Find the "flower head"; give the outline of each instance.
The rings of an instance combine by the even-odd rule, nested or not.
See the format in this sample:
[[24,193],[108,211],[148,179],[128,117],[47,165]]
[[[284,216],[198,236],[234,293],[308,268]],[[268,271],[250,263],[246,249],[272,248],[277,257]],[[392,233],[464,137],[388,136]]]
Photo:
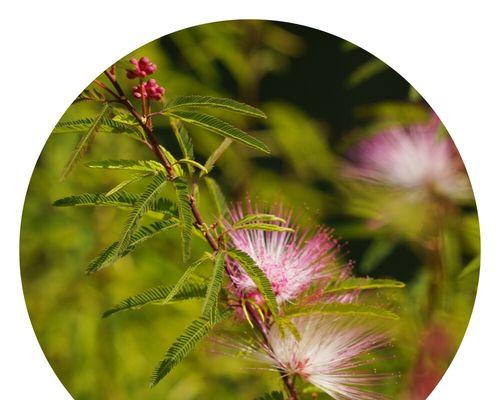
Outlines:
[[[229,230],[229,235],[233,245],[238,249],[247,253],[267,276],[275,293],[277,299],[280,303],[293,300],[308,289],[314,284],[331,278],[334,271],[331,267],[335,262],[340,247],[337,240],[332,237],[330,229],[319,228],[311,236],[306,233],[279,231],[245,230]],[[256,285],[248,275],[234,261],[233,266],[234,273],[233,280],[239,288],[249,297],[259,297]],[[244,217],[244,212],[241,206],[237,206],[230,213],[230,218],[233,223]],[[283,217],[289,225],[290,219],[290,212]],[[229,220],[226,225],[231,226]],[[254,212],[250,208],[249,213]]]
[[352,150],[349,155],[354,163],[347,168],[348,176],[407,190],[419,191],[424,193],[430,191],[436,194],[453,198],[467,196],[468,188],[468,181],[458,152],[450,138],[439,135],[439,121],[436,116],[430,123],[405,127],[394,127],[365,140]]
[[159,101],[165,92],[164,88],[158,85],[155,79],[151,79],[146,82],[133,87],[133,93],[134,97],[138,98],[138,99],[143,97],[148,98]]
[[154,73],[158,67],[153,63],[146,57],[142,57],[138,60],[134,58],[130,59],[130,63],[132,63],[134,67],[133,69],[127,69],[127,78],[132,79],[139,78],[143,78]]
[[297,375],[321,389],[332,397],[338,400],[383,400],[383,396],[370,390],[372,385],[376,384],[383,377],[365,368],[374,358],[365,356],[372,351],[388,344],[387,336],[378,329],[359,319],[315,315],[293,319],[301,339],[297,339],[289,332],[285,332],[284,337],[275,324],[267,334],[267,343],[256,355],[257,359],[277,369],[287,376],[293,376]]

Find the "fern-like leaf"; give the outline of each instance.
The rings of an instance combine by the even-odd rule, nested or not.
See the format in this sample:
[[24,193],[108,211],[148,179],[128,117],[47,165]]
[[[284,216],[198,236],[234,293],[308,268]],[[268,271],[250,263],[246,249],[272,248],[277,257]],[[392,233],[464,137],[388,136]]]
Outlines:
[[186,282],[168,302],[166,300],[174,287],[171,285],[152,288],[133,296],[127,298],[122,301],[103,313],[103,319],[118,312],[129,310],[136,310],[150,304],[157,305],[165,305],[177,302],[195,299],[200,299],[205,296],[207,289],[207,285],[205,284],[193,282]]
[[206,254],[190,265],[186,269],[181,277],[173,286],[169,293],[166,297],[164,301],[167,302],[171,301],[182,289],[186,282],[189,282],[198,267],[210,258],[210,256]]
[[190,136],[188,132],[185,128],[181,121],[173,119],[170,120],[172,130],[173,130],[182,152],[184,159],[194,159],[194,150],[192,142]]
[[209,177],[205,177],[204,179],[210,194],[215,204],[218,214],[218,215],[222,217],[226,215],[228,211],[227,207],[227,203],[223,193],[219,186],[215,180]]
[[142,217],[150,208],[151,204],[155,199],[158,194],[165,185],[166,183],[166,178],[164,174],[160,174],[155,176],[136,202],[132,210],[126,223],[116,249],[116,253],[121,254],[128,249],[132,235],[136,230]]
[[216,324],[220,322],[228,316],[228,313],[218,313],[215,319],[213,320],[205,316],[203,316],[198,319],[194,320],[171,346],[168,350],[163,360],[158,365],[154,371],[151,378],[151,386],[155,386],[157,384],[177,365],[190,353],[192,352],[195,347],[211,330]]
[[191,248],[192,229],[194,221],[193,215],[191,211],[190,198],[187,182],[182,178],[178,177],[173,182],[175,190],[176,200],[179,218],[179,224],[181,231],[181,239],[183,259],[185,263],[190,258]]
[[401,288],[406,287],[404,283],[396,280],[386,279],[358,278],[349,278],[345,280],[331,285],[326,289],[326,293],[331,293],[347,291],[359,290],[382,289]]
[[121,170],[141,172],[148,172],[157,174],[157,173],[165,171],[164,167],[160,163],[153,160],[103,160],[101,161],[92,161],[85,163],[86,166],[93,169],[102,169]]
[[317,306],[316,305],[303,307],[293,308],[287,311],[286,318],[291,318],[319,314],[331,314],[346,315],[366,317],[372,317],[395,320],[400,319],[398,315],[388,310],[374,306],[362,304],[331,303]]
[[155,222],[149,225],[143,226],[132,235],[128,248],[120,253],[118,253],[117,248],[119,242],[115,242],[102,251],[99,255],[90,262],[87,268],[87,274],[93,273],[116,262],[116,261],[132,252],[140,244],[145,241],[162,232],[177,226],[177,220],[172,219]]
[[278,316],[278,304],[274,293],[272,289],[272,286],[264,272],[259,268],[251,257],[246,253],[240,250],[235,249],[227,250],[227,254],[239,264],[245,271],[255,284],[269,307],[269,308],[274,316]]
[[[100,122],[100,127],[99,131],[103,133],[122,134],[137,140],[142,139],[142,136],[138,128],[128,124],[105,117],[103,117]],[[87,132],[89,129],[95,122],[95,118],[86,118],[77,120],[60,122],[54,127],[53,133],[58,134],[75,134]]]
[[[67,197],[54,201],[53,205],[58,207],[81,206],[111,206],[123,208],[132,208],[140,198],[138,195],[127,192],[121,192],[108,195],[105,193],[86,193]],[[175,204],[166,198],[158,198],[151,203],[148,210],[155,213],[160,213],[163,217],[176,216],[177,214]]]
[[225,262],[225,253],[220,252],[215,256],[214,266],[211,279],[208,286],[205,299],[203,304],[202,311],[202,315],[206,316],[213,319],[217,311],[219,293],[221,289],[223,277]]
[[109,111],[109,107],[108,103],[104,103],[103,107],[86,132],[81,138],[74,149],[68,161],[67,162],[61,175],[61,181],[65,179],[73,169],[78,162],[83,156],[90,146],[101,124],[103,119]]
[[169,113],[169,111],[187,108],[217,108],[258,118],[266,118],[265,113],[255,107],[227,98],[220,98],[207,96],[193,95],[188,96],[181,96],[170,99],[167,103],[163,112]]
[[179,111],[170,112],[169,115],[190,124],[201,127],[224,137],[229,138],[253,148],[257,149],[266,153],[270,153],[269,148],[264,143],[257,139],[256,139],[240,129],[230,124],[215,117],[208,115],[190,111]]

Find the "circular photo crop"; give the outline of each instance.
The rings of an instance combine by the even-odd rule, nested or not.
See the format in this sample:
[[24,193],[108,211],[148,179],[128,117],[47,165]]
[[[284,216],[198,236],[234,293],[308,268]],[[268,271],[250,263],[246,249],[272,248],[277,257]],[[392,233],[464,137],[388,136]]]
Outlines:
[[386,64],[355,45],[329,34],[302,26],[269,21],[239,20],[197,26],[157,39],[112,64],[76,97],[52,132],[35,167],[24,206],[21,235],[21,268],[26,302],[36,335],[53,370],[76,400],[225,400],[341,400],[426,399],[446,372],[465,333],[474,302],[479,272],[479,225],[471,186],[459,153],[442,122],[416,90]]

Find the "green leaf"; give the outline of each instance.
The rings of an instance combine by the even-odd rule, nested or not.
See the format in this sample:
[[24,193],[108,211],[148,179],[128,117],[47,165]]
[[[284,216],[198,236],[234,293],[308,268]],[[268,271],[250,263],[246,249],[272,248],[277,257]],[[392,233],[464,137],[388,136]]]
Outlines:
[[282,392],[274,391],[270,393],[265,393],[264,395],[260,397],[255,399],[256,400],[285,400],[285,398]]
[[208,172],[208,170],[201,164],[193,160],[187,159],[181,159],[176,162],[177,164],[182,163],[190,165],[195,167],[199,169],[202,173],[207,174]]
[[118,242],[113,243],[105,249],[95,258],[88,265],[86,272],[88,274],[96,272],[101,269],[112,264],[121,258],[133,251],[141,243],[164,231],[168,230],[178,225],[177,221],[173,219],[168,220],[164,220],[153,223],[149,225],[143,226],[136,231],[132,236],[128,248],[121,253],[117,253]]
[[360,262],[359,269],[361,273],[367,273],[372,271],[378,267],[394,250],[396,247],[397,243],[392,240],[384,239],[380,239],[375,241],[369,246]]
[[[137,140],[142,139],[142,136],[138,128],[137,128],[132,125],[104,117],[103,117],[100,122],[99,132],[104,133],[120,134],[125,135]],[[95,122],[95,118],[85,118],[77,120],[60,122],[56,126],[52,132],[56,134],[75,134],[87,132]]]
[[210,255],[206,254],[188,266],[179,280],[175,284],[172,288],[170,292],[167,296],[164,301],[167,302],[171,301],[181,290],[185,283],[189,281],[193,275],[195,271],[201,264],[210,259]]
[[191,282],[186,282],[170,300],[166,301],[174,287],[172,285],[153,288],[147,290],[134,296],[128,297],[110,309],[103,313],[103,318],[105,318],[120,311],[139,309],[149,304],[158,305],[165,305],[177,302],[195,299],[200,299],[205,296],[207,288],[206,284]]
[[65,179],[69,174],[78,162],[83,156],[90,146],[102,122],[102,120],[108,112],[110,106],[106,103],[104,103],[103,107],[86,132],[81,138],[77,144],[65,166],[63,171],[61,175],[61,181]]
[[106,196],[109,196],[120,191],[126,187],[127,186],[135,182],[140,180],[151,176],[151,173],[147,172],[145,173],[141,173],[133,175],[132,177],[126,180],[121,182],[106,193]]
[[382,289],[387,288],[401,288],[406,287],[404,283],[396,280],[386,279],[358,278],[349,278],[345,280],[340,282],[335,282],[335,286],[330,286],[326,289],[326,293],[331,293],[347,291],[358,290]]
[[180,147],[184,158],[187,159],[194,159],[194,150],[192,142],[190,136],[188,132],[185,128],[181,121],[173,119],[170,119],[170,123]]
[[176,111],[169,114],[169,115],[191,124],[201,127],[224,137],[229,138],[253,148],[260,150],[266,153],[270,153],[270,151],[266,145],[259,140],[254,138],[240,129],[230,124],[215,117],[208,115],[190,111]]
[[104,193],[86,193],[67,197],[59,199],[53,202],[53,206],[61,207],[76,206],[105,206],[128,207],[133,207],[139,197],[136,194],[124,192],[120,192],[108,196]]
[[177,365],[181,362],[210,331],[215,325],[223,320],[229,313],[219,313],[215,321],[205,316],[200,317],[192,322],[175,342],[171,346],[168,350],[164,358],[158,365],[154,371],[151,378],[151,386],[155,386],[157,384]]
[[154,177],[151,182],[146,188],[134,205],[132,210],[126,223],[116,249],[116,253],[119,254],[123,253],[128,248],[131,241],[132,234],[135,232],[143,215],[149,210],[150,210],[151,204],[155,199],[158,194],[165,185],[166,183],[166,178],[164,174],[159,174]]
[[307,316],[317,314],[333,314],[357,316],[374,317],[394,320],[399,319],[398,315],[385,309],[374,306],[359,304],[330,303],[330,304],[309,306],[288,310],[286,317],[289,318],[294,318],[302,316]]
[[226,200],[219,186],[215,180],[209,177],[205,177],[204,179],[210,194],[214,202],[219,216],[222,217],[227,214],[227,205]]
[[357,86],[369,79],[384,71],[388,70],[388,66],[383,62],[377,58],[373,58],[363,64],[356,69],[349,77],[347,83],[348,87],[352,88]]
[[247,224],[239,225],[235,228],[233,229],[238,230],[256,230],[267,231],[288,232],[294,232],[294,229],[289,227],[274,224],[264,223],[249,223]]
[[257,266],[252,258],[246,253],[240,250],[232,249],[226,252],[230,257],[234,259],[245,271],[255,284],[269,307],[269,308],[274,316],[278,316],[278,304],[270,282],[264,272]]
[[[55,206],[61,207],[76,206],[111,206],[123,208],[132,208],[139,199],[139,195],[126,192],[119,192],[108,196],[104,193],[86,193],[67,197],[57,200],[52,204]],[[177,215],[176,206],[169,200],[165,198],[159,198],[150,203],[149,211],[162,214],[162,217],[167,216],[173,216]]]
[[206,174],[208,174],[213,168],[215,164],[233,142],[233,140],[228,138],[225,138],[222,142],[211,155],[210,155],[205,164],[205,167],[207,171]]
[[225,254],[221,252],[218,252],[215,257],[214,266],[211,279],[208,285],[206,296],[202,309],[202,315],[206,316],[213,319],[217,312],[218,299],[222,284],[223,276],[225,268]]
[[194,218],[191,209],[190,197],[187,182],[178,176],[173,182],[175,190],[176,200],[179,216],[179,224],[181,231],[181,238],[183,259],[185,263],[190,258],[191,248],[192,229],[194,221]]
[[102,169],[121,170],[143,172],[150,172],[156,174],[160,172],[165,172],[163,165],[153,160],[104,160],[100,161],[92,161],[85,163],[86,166],[93,169]]
[[287,221],[280,217],[271,214],[259,213],[254,214],[247,214],[242,218],[236,221],[233,225],[234,229],[242,225],[258,222],[260,223],[265,222],[273,222],[286,223]]
[[259,118],[266,118],[265,113],[255,107],[227,98],[220,98],[207,96],[193,95],[188,96],[183,96],[175,97],[168,101],[165,108],[162,112],[169,113],[173,110],[176,110],[186,108],[199,108],[203,107],[212,108],[217,108]]

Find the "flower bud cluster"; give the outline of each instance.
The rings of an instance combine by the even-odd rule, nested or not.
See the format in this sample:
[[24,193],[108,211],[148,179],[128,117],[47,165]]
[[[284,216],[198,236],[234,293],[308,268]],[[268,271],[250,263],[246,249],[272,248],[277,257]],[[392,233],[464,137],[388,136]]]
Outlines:
[[[138,99],[144,98],[159,101],[165,93],[165,89],[157,83],[155,79],[149,79],[149,80],[133,87],[133,96]],[[140,78],[141,80],[147,76],[152,74],[157,70],[157,66],[146,57],[142,57],[138,60],[133,57],[130,61],[135,68],[127,70],[127,78],[131,79]]]

